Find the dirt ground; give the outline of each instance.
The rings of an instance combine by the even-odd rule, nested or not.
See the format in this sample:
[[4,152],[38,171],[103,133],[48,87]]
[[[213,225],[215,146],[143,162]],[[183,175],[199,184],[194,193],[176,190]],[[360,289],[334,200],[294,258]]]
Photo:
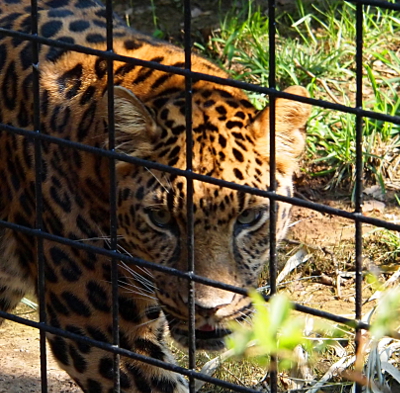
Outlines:
[[[155,0],[131,1],[129,6],[127,1],[121,0],[114,0],[115,11],[131,26],[137,30],[150,34],[158,33],[157,36],[175,43],[183,42],[184,38],[184,21],[183,2],[179,0]],[[207,41],[213,29],[218,29],[226,14],[233,9],[239,10],[243,0],[203,0],[201,1],[192,1],[191,6],[191,28],[193,40]],[[288,12],[294,8],[295,0],[278,0],[276,9],[277,13],[284,11]],[[267,14],[267,1],[263,0],[253,0],[253,6],[255,10],[259,5]],[[304,2],[310,2],[313,0],[304,0]]]
[[[0,327],[0,393],[37,393],[41,392],[39,336],[37,329],[22,325],[9,321],[5,321]],[[48,363],[47,367],[48,383],[48,393],[83,393],[63,370],[62,372],[48,349]],[[37,320],[37,315],[30,310],[25,306],[21,305],[16,311],[17,314],[30,319]]]

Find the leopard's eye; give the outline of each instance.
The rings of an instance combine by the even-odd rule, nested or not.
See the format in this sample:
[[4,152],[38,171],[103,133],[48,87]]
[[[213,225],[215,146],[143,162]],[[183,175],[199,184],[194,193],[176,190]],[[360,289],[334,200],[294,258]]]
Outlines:
[[155,225],[162,228],[167,226],[171,223],[172,219],[172,215],[171,214],[168,210],[164,209],[151,209],[147,211],[150,219],[153,223]]
[[243,225],[250,226],[255,224],[258,222],[262,215],[262,211],[258,209],[249,209],[245,210],[238,216],[237,221],[238,224]]

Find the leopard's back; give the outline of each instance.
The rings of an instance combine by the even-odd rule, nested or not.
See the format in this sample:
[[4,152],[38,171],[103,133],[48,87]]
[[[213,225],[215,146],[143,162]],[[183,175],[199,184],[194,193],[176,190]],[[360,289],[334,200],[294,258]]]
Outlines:
[[[87,101],[103,96],[106,85],[107,64],[105,60],[98,57],[46,45],[39,45],[39,61],[43,87],[48,89],[47,96],[40,97],[43,102],[56,106],[74,98],[68,105],[80,110]],[[97,50],[106,50],[106,14],[104,6],[93,0],[61,1],[39,1],[38,22],[38,34],[45,38],[91,48]],[[0,41],[0,79],[5,107],[2,112],[5,124],[11,118],[17,116],[18,125],[23,128],[32,125],[31,111],[32,99],[32,43],[16,37],[4,37]],[[118,19],[114,18],[113,29],[114,43],[113,52],[126,56],[182,68],[184,67],[184,54],[182,50],[165,42],[158,41],[127,27]],[[116,84],[132,88],[139,99],[146,101],[151,97],[167,94],[174,88],[182,89],[183,77],[176,75],[120,62],[114,62],[114,77]],[[14,30],[27,34],[31,33],[32,25],[30,11],[30,2],[22,1],[10,5],[4,1],[0,6],[0,27]],[[227,78],[226,73],[211,63],[197,56],[192,57],[192,70]],[[239,90],[226,87],[227,90],[246,97]],[[84,89],[91,82],[95,82],[89,91]],[[199,87],[204,83],[198,81]],[[48,94],[53,94],[50,100]]]

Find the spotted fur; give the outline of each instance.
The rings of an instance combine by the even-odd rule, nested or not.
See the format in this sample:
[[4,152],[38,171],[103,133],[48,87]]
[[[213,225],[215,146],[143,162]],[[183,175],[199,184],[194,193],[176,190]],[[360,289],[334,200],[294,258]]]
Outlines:
[[[267,190],[269,185],[269,111],[256,111],[244,93],[235,88],[198,80],[193,82],[193,172]],[[194,181],[194,257],[196,274],[243,288],[255,286],[262,267],[268,261],[269,203],[267,199],[200,182]],[[144,67],[114,61],[115,140],[117,152],[182,169],[186,169],[185,99],[184,77]],[[118,246],[120,252],[183,271],[187,270],[186,182],[184,178],[120,161],[116,163],[117,189]],[[108,147],[107,62],[101,58],[40,44],[38,67],[40,82],[40,129],[42,133],[100,148]],[[109,160],[98,155],[42,141],[42,161],[43,229],[51,234],[105,248],[109,248],[109,193],[110,187]],[[111,290],[111,261],[106,257],[48,240],[43,240],[46,286],[45,301],[48,321],[52,326],[108,343],[112,343]],[[120,262],[119,313],[121,347],[170,363],[174,361],[164,343],[167,321],[172,338],[187,346],[188,295],[186,281],[163,273],[126,265]],[[0,134],[0,219],[34,229],[36,218],[34,140],[1,129]],[[29,130],[33,129],[32,43],[0,33],[0,123]],[[94,0],[39,0],[39,36],[106,50],[105,8]],[[0,310],[12,311],[23,296],[36,289],[38,240],[27,234],[3,228],[0,232]],[[251,312],[247,297],[203,285],[195,284],[196,348],[220,349],[227,333],[226,321],[244,319]],[[113,384],[113,357],[103,350],[49,334],[50,346],[58,362],[87,393],[111,392]],[[309,106],[278,98],[276,105],[277,192],[288,196],[292,194],[292,175],[304,143],[303,129],[309,114]],[[114,51],[120,54],[184,68],[184,54],[181,49],[140,34],[126,27],[116,18],[114,22]],[[122,392],[186,392],[186,382],[176,374],[122,356],[120,368]],[[5,0],[0,3],[0,27],[31,33],[30,0]],[[228,75],[204,58],[192,55],[193,70],[221,77]],[[277,230],[279,240],[285,235],[290,207],[279,202]],[[306,96],[305,88],[291,87],[289,93]]]

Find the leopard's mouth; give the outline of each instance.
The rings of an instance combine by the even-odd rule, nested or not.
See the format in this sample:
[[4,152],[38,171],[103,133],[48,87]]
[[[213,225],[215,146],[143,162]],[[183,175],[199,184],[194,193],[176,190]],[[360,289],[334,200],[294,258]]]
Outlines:
[[[224,339],[227,335],[231,334],[231,330],[218,328],[210,331],[206,331],[199,329],[195,329],[196,345],[196,349],[213,350],[220,350],[225,348],[225,344]],[[183,346],[188,347],[189,345],[189,331],[177,328],[170,331],[172,336],[172,337]]]
[[[209,350],[221,350],[225,348],[224,338],[231,334],[231,330],[221,327],[214,327],[208,324],[206,324],[196,329],[195,328],[196,349]],[[170,332],[173,339],[181,345],[185,347],[189,347],[189,332],[187,323],[182,321],[172,320],[168,316]]]

